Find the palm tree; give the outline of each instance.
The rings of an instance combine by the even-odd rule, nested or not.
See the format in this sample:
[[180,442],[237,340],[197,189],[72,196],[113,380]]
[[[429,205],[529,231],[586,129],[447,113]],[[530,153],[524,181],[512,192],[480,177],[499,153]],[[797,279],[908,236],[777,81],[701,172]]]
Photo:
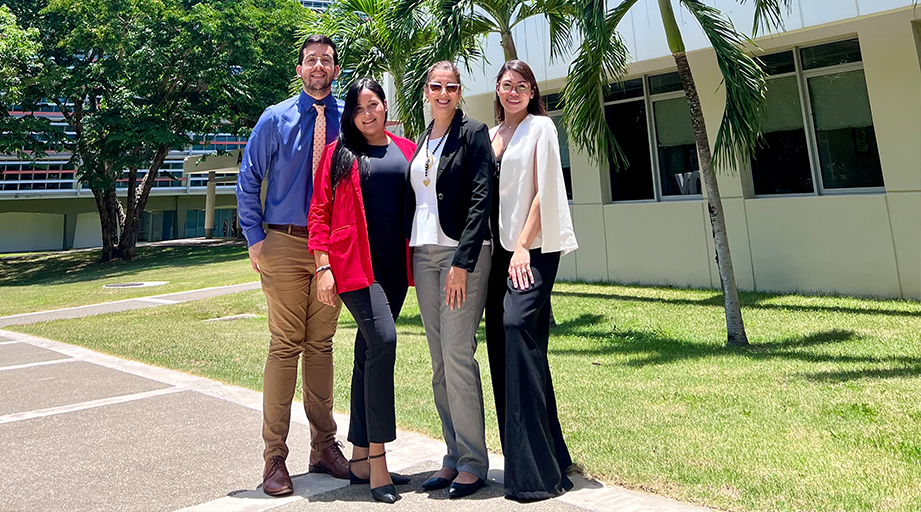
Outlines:
[[407,18],[414,15],[422,17],[435,31],[431,44],[417,50],[406,71],[403,95],[409,102],[403,121],[409,124],[422,123],[422,92],[427,68],[431,63],[443,60],[462,60],[468,68],[471,60],[482,56],[481,45],[489,34],[499,34],[506,60],[517,59],[517,50],[511,31],[525,20],[536,17],[542,17],[548,21],[551,52],[551,58],[559,57],[572,46],[571,24],[576,12],[573,0],[398,0],[397,18]]
[[[339,83],[340,89],[347,89],[354,80],[369,76],[381,82],[386,72],[392,78],[396,91],[395,103],[407,137],[414,138],[424,129],[421,105],[421,81],[418,94],[411,98],[407,96],[414,88],[405,86],[407,79],[419,66],[418,60],[426,52],[430,53],[438,46],[437,41],[442,28],[429,23],[429,11],[422,9],[400,9],[405,0],[336,0],[321,14],[309,13],[299,32],[301,40],[314,33],[325,34],[337,42],[341,72]],[[456,38],[451,57],[472,58],[478,56],[478,47],[472,39]]]
[[[712,153],[695,83],[685,52],[685,48],[670,0],[658,0],[669,47],[675,60],[688,103],[698,152],[701,177],[705,187],[727,323],[727,345],[748,346],[733,270],[723,211],[715,169],[732,169],[736,163],[749,159],[760,138],[760,123],[763,113],[766,75],[756,60],[746,52],[745,44],[750,43],[719,10],[698,0],[677,0],[699,23],[715,52],[725,88],[726,104],[722,121]],[[629,55],[625,45],[616,31],[617,25],[639,0],[624,0],[617,6],[607,11],[605,0],[574,0],[578,6],[576,23],[583,38],[563,89],[564,113],[573,142],[584,149],[594,162],[602,163],[611,157],[619,168],[627,165],[605,120],[599,101],[609,81],[623,78],[626,74]],[[753,34],[762,28],[782,27],[781,10],[789,7],[790,0],[753,0],[755,7]]]

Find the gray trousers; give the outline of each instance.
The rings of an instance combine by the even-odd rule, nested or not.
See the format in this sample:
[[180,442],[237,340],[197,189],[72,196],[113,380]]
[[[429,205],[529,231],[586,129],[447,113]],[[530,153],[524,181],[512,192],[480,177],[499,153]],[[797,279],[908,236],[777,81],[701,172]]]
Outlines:
[[484,311],[491,258],[489,244],[482,247],[474,272],[468,273],[466,284],[466,300],[460,308],[450,309],[445,303],[444,287],[454,254],[455,248],[427,245],[414,248],[413,271],[419,307],[432,359],[434,400],[442,423],[443,436],[447,446],[447,453],[443,460],[444,467],[469,472],[485,480],[488,468],[488,457],[485,440],[484,408],[479,366],[474,357],[477,347],[475,335]]

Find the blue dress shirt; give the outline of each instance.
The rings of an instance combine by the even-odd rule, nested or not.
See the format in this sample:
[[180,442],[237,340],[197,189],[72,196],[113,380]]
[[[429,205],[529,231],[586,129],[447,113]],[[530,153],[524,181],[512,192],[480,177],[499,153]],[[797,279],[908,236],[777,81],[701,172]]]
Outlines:
[[[305,226],[312,194],[312,176],[313,138],[317,112],[313,105],[317,101],[302,90],[299,95],[267,108],[255,126],[245,148],[236,187],[239,221],[249,247],[265,239],[265,234],[262,224],[289,224]],[[326,144],[330,143],[339,136],[340,118],[344,103],[330,95],[320,100],[325,105],[326,129]],[[264,212],[261,202],[261,188],[267,172],[268,178]]]

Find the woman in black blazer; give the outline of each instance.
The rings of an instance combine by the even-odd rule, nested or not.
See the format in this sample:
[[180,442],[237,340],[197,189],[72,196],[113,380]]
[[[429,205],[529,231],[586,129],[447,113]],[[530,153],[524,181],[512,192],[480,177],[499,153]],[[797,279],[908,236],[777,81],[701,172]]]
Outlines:
[[478,364],[474,357],[477,346],[475,336],[485,305],[490,263],[488,224],[491,202],[491,183],[495,162],[486,125],[468,118],[457,108],[461,95],[460,75],[455,65],[443,60],[429,69],[424,98],[432,107],[433,121],[421,137],[407,173],[406,228],[413,251],[413,273],[418,301],[432,360],[434,398],[442,424],[447,450],[441,470],[422,484],[426,491],[450,486],[449,497],[456,498],[474,493],[484,485],[488,467],[481,382]]

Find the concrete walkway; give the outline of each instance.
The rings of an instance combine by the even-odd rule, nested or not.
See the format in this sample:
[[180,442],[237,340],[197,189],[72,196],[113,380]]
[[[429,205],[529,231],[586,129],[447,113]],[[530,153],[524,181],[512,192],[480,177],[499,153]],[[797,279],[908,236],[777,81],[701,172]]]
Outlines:
[[[576,488],[559,499],[523,505],[502,498],[503,459],[493,455],[488,487],[469,499],[448,501],[446,490],[429,493],[419,491],[420,483],[439,468],[444,443],[416,434],[399,432],[397,441],[388,445],[390,469],[412,476],[412,484],[398,488],[403,498],[395,506],[372,502],[367,484],[354,486],[326,475],[307,474],[309,430],[302,406],[293,408],[288,467],[294,477],[295,495],[273,499],[262,493],[261,393],[174,371],[125,360],[54,341],[0,329],[0,490],[0,511],[213,511],[217,512],[310,511],[338,512],[374,508],[397,511],[541,511],[701,512],[705,509],[576,477]],[[232,292],[224,287],[37,314],[31,321],[64,318],[166,304]],[[349,417],[337,414],[340,440],[345,441]],[[259,288],[253,282],[236,290]]]
[[260,289],[260,281],[248,283],[215,287],[136,298],[83,306],[29,313],[0,317],[0,328],[12,325],[21,325],[46,321],[77,318],[107,313],[146,308],[185,302],[256,289]]

